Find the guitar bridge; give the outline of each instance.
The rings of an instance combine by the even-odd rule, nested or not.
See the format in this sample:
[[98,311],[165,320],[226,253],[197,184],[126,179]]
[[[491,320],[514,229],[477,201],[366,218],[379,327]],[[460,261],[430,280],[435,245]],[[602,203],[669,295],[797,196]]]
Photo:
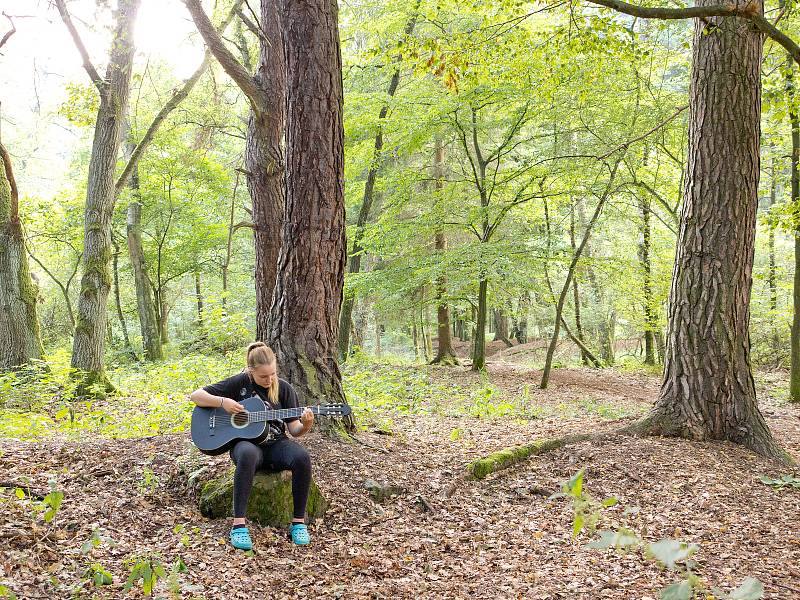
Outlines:
[[215,434],[215,430],[214,432],[216,420],[216,414],[212,414],[212,415],[209,419],[209,436],[214,436]]

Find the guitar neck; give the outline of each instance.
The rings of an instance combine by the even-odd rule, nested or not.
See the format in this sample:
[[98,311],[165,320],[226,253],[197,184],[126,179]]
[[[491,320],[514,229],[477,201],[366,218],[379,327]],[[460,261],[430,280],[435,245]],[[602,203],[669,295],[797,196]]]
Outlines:
[[274,409],[261,411],[251,412],[248,415],[250,422],[261,422],[266,421],[279,420],[296,417],[300,417],[305,409],[307,408],[312,411],[315,415],[319,415],[321,411],[321,406],[309,406],[307,407],[301,407],[285,409]]

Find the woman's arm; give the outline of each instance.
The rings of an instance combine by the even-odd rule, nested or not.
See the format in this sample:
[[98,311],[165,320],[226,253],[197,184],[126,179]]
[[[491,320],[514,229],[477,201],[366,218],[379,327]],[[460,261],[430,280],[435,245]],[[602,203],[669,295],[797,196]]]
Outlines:
[[196,405],[202,407],[217,408],[221,407],[229,413],[237,413],[245,410],[243,406],[234,400],[222,396],[218,396],[211,394],[204,389],[200,388],[191,393],[190,398]]

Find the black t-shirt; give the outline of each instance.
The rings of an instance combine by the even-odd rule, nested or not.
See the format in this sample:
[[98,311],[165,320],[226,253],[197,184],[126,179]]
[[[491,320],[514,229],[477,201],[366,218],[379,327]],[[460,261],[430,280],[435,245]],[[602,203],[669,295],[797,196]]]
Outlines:
[[[232,399],[238,401],[256,395],[263,400],[268,409],[280,409],[297,408],[299,404],[297,393],[287,381],[279,378],[278,406],[270,402],[269,393],[267,389],[255,383],[246,370],[239,373],[212,385],[204,386],[204,390],[213,395]],[[276,421],[269,422],[285,435],[285,423],[297,420],[300,417],[291,417]]]

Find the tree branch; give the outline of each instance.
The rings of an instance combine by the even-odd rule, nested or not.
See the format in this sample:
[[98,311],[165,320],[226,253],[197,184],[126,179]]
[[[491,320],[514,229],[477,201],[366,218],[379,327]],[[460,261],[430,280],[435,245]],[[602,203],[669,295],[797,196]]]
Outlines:
[[748,1],[741,4],[736,3],[725,5],[679,8],[644,7],[617,0],[587,0],[591,3],[613,9],[626,14],[643,18],[651,18],[667,20],[694,18],[705,18],[717,16],[735,16],[750,19],[760,31],[786,49],[795,61],[800,65],[800,46],[766,19],[760,12],[758,3]]
[[[116,192],[118,195],[126,183],[131,173],[138,163],[142,155],[151,142],[163,122],[167,117],[188,95],[207,69],[210,61],[210,53],[207,48],[203,61],[197,69],[172,96],[155,117],[145,134],[136,146],[115,185]],[[232,21],[242,0],[238,0],[226,18],[220,26],[218,32],[222,33]]]
[[4,12],[2,14],[8,19],[11,25],[11,30],[6,33],[0,40],[0,49],[4,45],[13,34],[17,31],[14,23],[11,17]]
[[82,58],[84,68],[92,81],[102,94],[105,86],[105,80],[101,78],[91,61],[87,50],[78,32],[73,23],[65,4],[64,0],[54,0],[61,17],[67,28]]
[[238,86],[248,99],[255,114],[259,116],[264,112],[265,100],[262,90],[260,90],[251,76],[247,71],[228,49],[201,6],[200,0],[183,0],[208,48],[226,72]]

